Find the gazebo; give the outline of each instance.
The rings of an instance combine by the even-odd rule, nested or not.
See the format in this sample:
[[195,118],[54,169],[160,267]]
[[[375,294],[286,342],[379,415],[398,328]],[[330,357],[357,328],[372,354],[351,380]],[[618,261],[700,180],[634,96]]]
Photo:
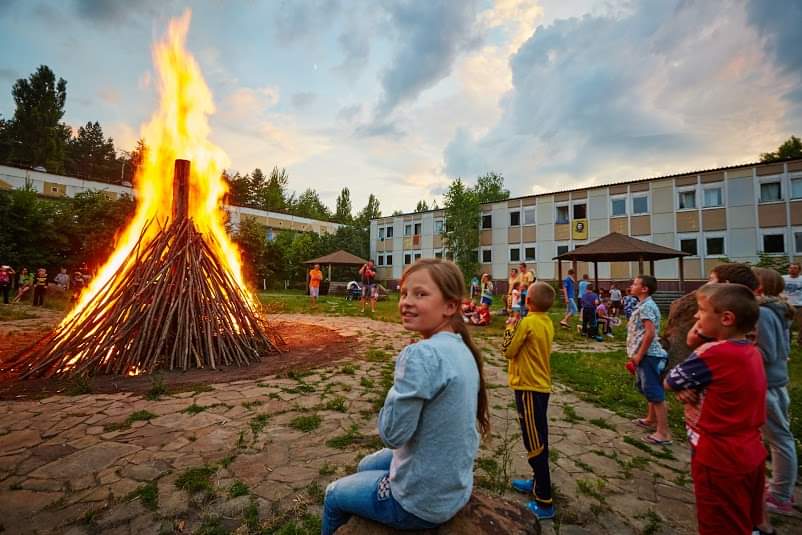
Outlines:
[[651,274],[654,274],[654,261],[674,258],[678,259],[679,265],[680,291],[684,291],[684,270],[683,257],[688,256],[689,253],[658,245],[621,234],[613,232],[607,235],[580,247],[554,257],[558,262],[558,275],[562,285],[562,261],[571,261],[576,271],[576,261],[593,262],[594,268],[594,286],[598,289],[598,262],[624,262],[637,261],[639,265],[639,271],[643,272],[644,261],[649,261]]
[[304,264],[308,266],[309,265],[319,264],[328,266],[328,280],[331,281],[331,269],[332,265],[352,266],[357,265],[361,266],[368,261],[343,250],[339,250],[315,259],[305,261]]

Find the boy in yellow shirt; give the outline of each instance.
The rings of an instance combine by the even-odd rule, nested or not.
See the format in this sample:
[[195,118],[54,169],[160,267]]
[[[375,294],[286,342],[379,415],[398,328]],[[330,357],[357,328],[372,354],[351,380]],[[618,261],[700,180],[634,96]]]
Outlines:
[[509,385],[514,391],[524,445],[528,453],[528,459],[534,473],[534,479],[512,480],[513,489],[532,495],[528,504],[528,508],[540,519],[555,518],[555,509],[553,503],[548,462],[548,402],[551,390],[550,356],[554,334],[553,324],[547,313],[554,301],[556,291],[545,282],[536,282],[528,287],[526,302],[529,314],[520,321],[515,328],[506,330],[503,346],[504,353],[509,362]]

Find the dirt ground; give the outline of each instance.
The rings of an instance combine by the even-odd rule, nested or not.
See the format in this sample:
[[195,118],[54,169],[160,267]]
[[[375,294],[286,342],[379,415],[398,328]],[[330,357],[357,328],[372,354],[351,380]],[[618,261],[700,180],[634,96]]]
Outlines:
[[[193,369],[186,371],[175,371],[163,370],[158,373],[166,388],[172,391],[191,390],[194,385],[237,381],[284,373],[291,370],[301,371],[339,360],[349,355],[351,347],[350,339],[330,329],[316,325],[305,324],[300,329],[293,323],[272,321],[270,325],[285,342],[281,353],[267,353],[260,363],[245,367],[225,367],[217,370],[205,369]],[[39,310],[28,307],[39,317],[32,319],[0,322],[0,368],[3,361],[50,332],[57,324],[63,315],[50,310]],[[19,400],[40,398],[63,392],[74,386],[76,380],[68,378],[30,379],[21,381],[0,375],[0,400]],[[135,392],[141,393],[153,388],[153,376],[97,376],[91,379],[91,389],[95,393]]]

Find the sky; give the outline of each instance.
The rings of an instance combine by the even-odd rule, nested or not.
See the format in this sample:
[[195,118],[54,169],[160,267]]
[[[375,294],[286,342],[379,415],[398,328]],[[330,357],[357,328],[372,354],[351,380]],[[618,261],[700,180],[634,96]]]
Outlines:
[[173,0],[0,0],[0,116],[13,116],[12,84],[45,63],[68,83],[65,121],[73,127],[97,120],[119,149],[133,149],[141,126],[157,108],[150,46],[164,35],[169,19],[192,9],[187,47],[199,63],[218,107],[211,119],[212,139],[228,153],[234,171],[286,167],[291,191],[314,188],[332,209],[340,189],[349,187],[355,211],[364,206],[370,193],[378,196],[383,214],[412,211],[419,200],[440,202],[452,179],[460,177],[469,183],[490,170],[502,174],[513,196],[753,162],[792,135],[802,136],[802,0],[259,0],[181,2]]

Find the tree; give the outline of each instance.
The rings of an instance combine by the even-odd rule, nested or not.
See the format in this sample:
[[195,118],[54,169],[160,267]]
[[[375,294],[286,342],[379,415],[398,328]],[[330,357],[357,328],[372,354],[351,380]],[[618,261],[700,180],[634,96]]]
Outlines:
[[76,136],[68,141],[66,153],[65,168],[67,173],[80,177],[90,179],[97,179],[108,182],[118,183],[122,181],[122,165],[118,163],[112,138],[105,138],[100,124],[95,120],[79,128]]
[[301,216],[321,220],[327,220],[331,219],[331,214],[329,209],[321,201],[317,192],[311,188],[307,188],[297,199],[293,207],[293,214]]
[[289,205],[287,193],[288,175],[284,168],[280,169],[276,166],[274,166],[259,199],[258,207],[265,210],[280,211],[286,211]]
[[144,163],[146,155],[147,147],[143,138],[137,139],[137,144],[134,150],[130,151],[121,151],[123,155],[121,159],[121,164],[123,168],[123,181],[132,184],[139,169]]
[[778,147],[777,151],[761,154],[760,161],[763,162],[770,162],[792,158],[798,158],[802,157],[802,141],[801,139],[793,135]]
[[336,201],[336,210],[334,216],[335,221],[342,224],[349,224],[352,220],[352,205],[350,197],[350,190],[346,187],[342,189]]
[[250,174],[249,181],[249,199],[248,206],[255,208],[261,208],[261,204],[263,199],[263,195],[266,185],[267,180],[261,169],[257,168]]
[[224,171],[223,176],[224,180],[229,184],[229,197],[228,202],[234,205],[241,206],[249,206],[250,202],[250,177],[244,177],[237,171],[233,176]]
[[503,176],[493,171],[491,171],[477,178],[477,185],[473,188],[479,203],[484,203],[501,201],[509,198],[510,192],[503,188]]
[[261,280],[271,278],[273,272],[269,269],[268,256],[268,243],[266,239],[266,227],[258,223],[256,219],[245,217],[240,220],[239,226],[233,236],[233,240],[238,246],[242,255],[242,263],[245,279],[255,287],[261,288]]
[[425,212],[429,210],[429,206],[425,200],[419,200],[417,204],[415,210],[415,212]]
[[454,261],[460,268],[467,281],[475,273],[478,266],[477,250],[480,242],[479,226],[481,213],[479,198],[475,190],[465,185],[459,177],[450,184],[450,186],[444,197],[445,201],[445,218],[446,224],[443,231],[444,245],[453,256]]
[[43,166],[51,172],[62,172],[65,147],[70,135],[70,128],[60,122],[63,117],[66,98],[66,81],[60,77],[57,82],[53,71],[43,64],[27,79],[18,79],[11,90],[16,106],[14,117],[11,122],[9,134],[10,148],[7,161],[26,166]]
[[369,228],[370,222],[373,219],[381,218],[380,204],[378,199],[371,193],[369,196],[367,204],[358,214],[356,224],[361,227]]

